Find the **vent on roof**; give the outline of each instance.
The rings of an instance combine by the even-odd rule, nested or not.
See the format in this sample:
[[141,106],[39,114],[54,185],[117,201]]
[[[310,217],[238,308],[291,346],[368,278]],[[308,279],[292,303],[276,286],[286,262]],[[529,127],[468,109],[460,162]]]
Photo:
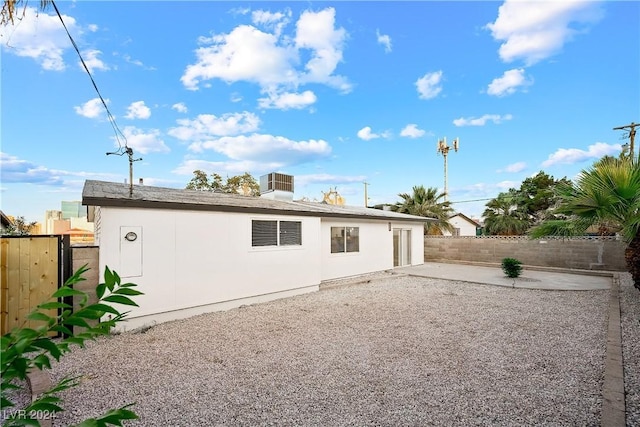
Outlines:
[[260,177],[260,196],[268,198],[282,200],[293,200],[294,184],[294,176],[273,172]]

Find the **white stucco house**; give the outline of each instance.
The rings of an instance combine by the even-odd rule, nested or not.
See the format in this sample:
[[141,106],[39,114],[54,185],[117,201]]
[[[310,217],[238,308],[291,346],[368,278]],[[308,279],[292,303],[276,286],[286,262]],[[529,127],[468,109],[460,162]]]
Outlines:
[[134,307],[120,329],[130,329],[159,322],[192,316],[197,314],[316,291],[322,281],[390,269],[399,266],[422,264],[424,259],[423,229],[426,218],[367,208],[336,206],[318,203],[293,201],[286,191],[266,191],[260,198],[198,191],[134,185],[130,195],[130,185],[98,181],[86,181],[81,202],[89,207],[90,217],[94,222],[96,243],[99,247],[99,261],[101,272],[107,265],[127,281],[136,283],[145,295],[135,298],[140,307]]
[[454,233],[446,231],[443,232],[443,235],[448,236],[454,236],[458,237],[463,236],[477,236],[477,230],[481,228],[481,225],[476,221],[472,219],[461,213],[457,213],[449,218],[448,221],[454,228]]

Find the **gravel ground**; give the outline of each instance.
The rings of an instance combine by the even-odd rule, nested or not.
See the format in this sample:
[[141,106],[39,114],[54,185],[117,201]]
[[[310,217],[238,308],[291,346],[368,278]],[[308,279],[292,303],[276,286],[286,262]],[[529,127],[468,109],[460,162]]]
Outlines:
[[62,426],[131,402],[144,426],[258,425],[599,425],[606,339],[605,328],[608,291],[558,292],[515,289],[402,276],[373,280],[368,284],[335,287],[311,294],[158,325],[142,333],[126,333],[99,340],[63,358],[51,371],[55,380],[67,375],[82,375],[82,385],[63,393],[67,409],[55,423]]
[[[506,288],[382,273],[358,279],[359,285],[343,279],[326,285],[321,292],[158,325],[146,331],[116,335],[93,342],[63,358],[51,371],[54,381],[66,376],[81,375],[82,385],[62,394],[67,411],[58,415],[55,425],[67,425],[132,402],[141,420],[127,425],[159,426],[240,425],[599,425],[605,353],[608,291],[556,292]],[[632,285],[630,274],[621,275],[621,308],[628,426],[640,426],[640,293]]]
[[634,287],[630,274],[621,275],[620,292],[621,318],[623,353],[624,375],[625,385],[626,421],[628,426],[640,426],[640,292]]

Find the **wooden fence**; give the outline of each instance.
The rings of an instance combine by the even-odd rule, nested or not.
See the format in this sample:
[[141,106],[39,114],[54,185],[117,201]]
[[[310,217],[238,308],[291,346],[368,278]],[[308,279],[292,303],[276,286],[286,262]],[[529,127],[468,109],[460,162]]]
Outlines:
[[[0,299],[1,303],[0,320],[0,326],[1,334],[5,334],[15,327],[26,327],[33,328],[41,325],[41,322],[26,320],[27,315],[38,305],[47,301],[68,276],[70,261],[68,256],[69,240],[68,236],[35,236],[3,236],[0,240]],[[57,314],[55,310],[51,310],[48,314],[53,316]]]

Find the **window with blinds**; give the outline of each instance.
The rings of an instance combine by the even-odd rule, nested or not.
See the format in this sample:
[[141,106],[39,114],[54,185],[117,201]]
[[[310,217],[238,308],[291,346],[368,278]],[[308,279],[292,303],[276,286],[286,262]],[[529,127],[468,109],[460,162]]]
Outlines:
[[273,246],[293,246],[302,244],[301,233],[301,221],[295,221],[259,220],[252,220],[252,247]]

